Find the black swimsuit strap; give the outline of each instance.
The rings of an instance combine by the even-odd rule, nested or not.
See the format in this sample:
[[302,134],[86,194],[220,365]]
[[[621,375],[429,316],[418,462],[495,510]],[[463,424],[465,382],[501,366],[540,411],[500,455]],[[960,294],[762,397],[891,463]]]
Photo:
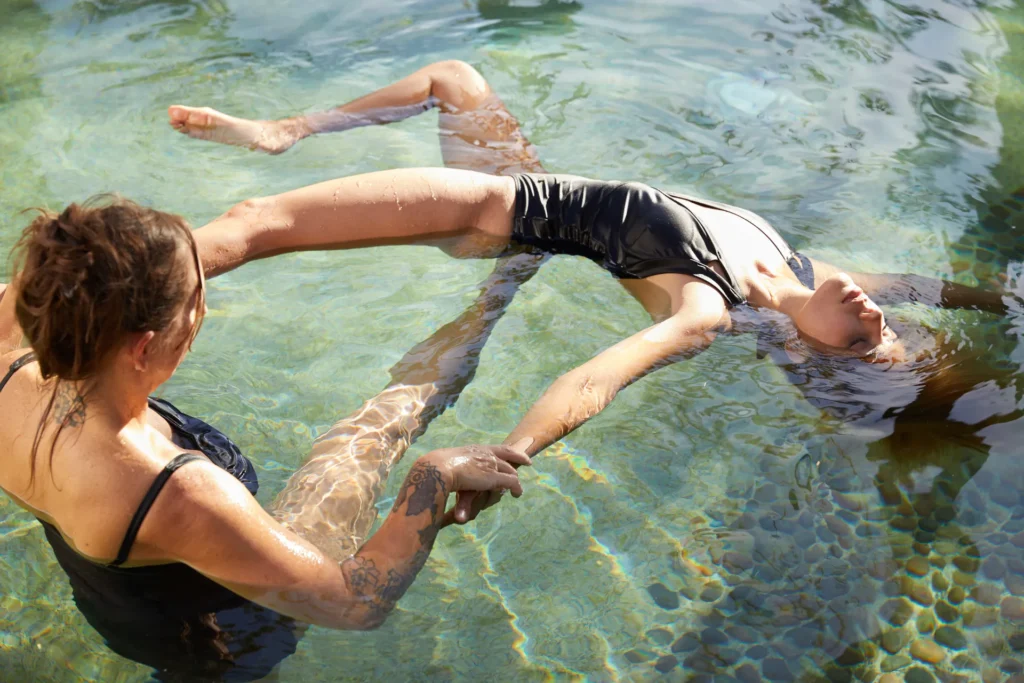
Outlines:
[[168,463],[160,473],[147,492],[135,513],[128,528],[116,558],[110,565],[115,567],[124,563],[127,559],[134,541],[147,513],[169,478],[177,469],[190,462],[197,460],[207,460],[202,456],[191,453],[181,453]]
[[12,376],[20,369],[24,366],[36,360],[35,354],[32,352],[29,353],[19,358],[11,364],[7,373],[1,381],[0,379],[0,390],[1,392]]

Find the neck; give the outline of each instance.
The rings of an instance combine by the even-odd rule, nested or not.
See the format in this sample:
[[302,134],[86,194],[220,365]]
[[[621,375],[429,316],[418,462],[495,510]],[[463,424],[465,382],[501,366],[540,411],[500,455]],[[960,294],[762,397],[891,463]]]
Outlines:
[[785,277],[773,275],[769,273],[762,273],[763,279],[760,287],[750,287],[749,298],[751,303],[757,306],[781,312],[793,319],[799,311],[803,308],[813,295],[813,290],[809,289],[800,283]]
[[[102,413],[114,421],[118,429],[134,421],[145,423],[147,418],[149,387],[140,383],[140,373],[134,372],[126,374],[114,368],[98,375],[89,387],[87,399],[87,409],[95,408],[94,414]],[[81,392],[81,383],[77,387]]]

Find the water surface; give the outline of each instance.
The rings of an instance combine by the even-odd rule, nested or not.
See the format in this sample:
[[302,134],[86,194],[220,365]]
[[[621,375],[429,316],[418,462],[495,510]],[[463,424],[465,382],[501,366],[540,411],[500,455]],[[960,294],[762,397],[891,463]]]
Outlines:
[[[611,179],[634,179],[742,205],[768,217],[800,250],[853,269],[912,271],[973,284],[1019,269],[1024,247],[1015,227],[1021,206],[1024,13],[1011,2],[773,1],[620,3],[607,0],[554,3],[534,12],[496,2],[414,1],[363,4],[196,1],[5,1],[0,29],[0,248],[9,249],[27,220],[17,212],[114,190],[202,225],[240,200],[347,174],[394,167],[440,165],[434,113],[398,125],[319,138],[274,158],[185,139],[165,125],[166,105],[203,104],[242,115],[270,118],[339,104],[439,59],[459,58],[477,65],[517,116],[548,169]],[[1019,421],[903,449],[891,437],[892,421],[847,426],[808,404],[774,364],[755,357],[755,339],[741,336],[635,384],[601,415],[536,460],[523,499],[495,510],[475,525],[444,533],[428,565],[389,623],[371,634],[312,629],[276,674],[281,681],[502,679],[755,680],[873,680],[890,669],[910,680],[1004,680],[1022,671],[1022,625],[1013,596],[1024,593],[1024,506]],[[193,353],[163,395],[233,435],[260,468],[264,503],[278,492],[317,434],[387,384],[387,370],[408,348],[463,311],[492,265],[413,247],[287,256],[248,266],[211,283],[210,314]],[[484,351],[476,380],[406,456],[387,491],[392,496],[413,457],[455,443],[500,441],[554,377],[648,323],[642,310],[596,265],[566,256],[552,260],[521,292]],[[38,525],[4,498],[0,510],[0,679],[16,681],[143,681],[152,672],[109,652],[77,611]],[[1021,311],[1002,322],[983,315],[901,307],[900,316],[953,330],[991,369],[986,383],[957,403],[967,425],[1021,409]],[[912,643],[937,641],[941,660],[935,665],[913,658]]]

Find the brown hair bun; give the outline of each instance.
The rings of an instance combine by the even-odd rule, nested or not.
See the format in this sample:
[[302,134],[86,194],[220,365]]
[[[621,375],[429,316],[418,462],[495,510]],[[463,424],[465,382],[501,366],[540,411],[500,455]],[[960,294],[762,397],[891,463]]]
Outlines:
[[195,241],[187,224],[181,217],[144,207],[123,198],[101,195],[82,204],[70,204],[60,215],[40,209],[38,216],[27,226],[15,248],[18,277],[16,316],[36,355],[44,378],[56,377],[65,380],[80,380],[93,376],[130,333],[165,330],[194,292],[188,272],[198,263]]

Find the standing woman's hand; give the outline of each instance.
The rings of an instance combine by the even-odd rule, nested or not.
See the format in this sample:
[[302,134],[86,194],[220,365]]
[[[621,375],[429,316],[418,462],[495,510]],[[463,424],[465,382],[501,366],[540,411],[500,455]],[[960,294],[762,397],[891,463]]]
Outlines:
[[[445,525],[453,523],[462,525],[474,520],[482,511],[495,505],[501,501],[503,490],[491,491],[484,492],[460,487],[454,489],[458,494],[455,506],[446,513]],[[514,452],[520,453],[527,458],[527,464],[532,464],[532,460],[526,455],[525,450],[533,444],[534,438],[526,437],[511,445],[510,449]],[[514,467],[518,467],[520,463],[516,463]]]
[[4,283],[0,283],[0,301],[1,303],[8,287],[8,284]]
[[[473,445],[437,450],[422,456],[421,460],[426,460],[440,471],[449,491],[493,493],[497,496],[506,491],[511,492],[514,497],[522,496],[523,490],[515,467],[531,465],[531,458],[523,451],[507,446],[488,446]],[[454,508],[446,512],[441,527],[457,522],[462,523],[468,520],[457,520]]]

